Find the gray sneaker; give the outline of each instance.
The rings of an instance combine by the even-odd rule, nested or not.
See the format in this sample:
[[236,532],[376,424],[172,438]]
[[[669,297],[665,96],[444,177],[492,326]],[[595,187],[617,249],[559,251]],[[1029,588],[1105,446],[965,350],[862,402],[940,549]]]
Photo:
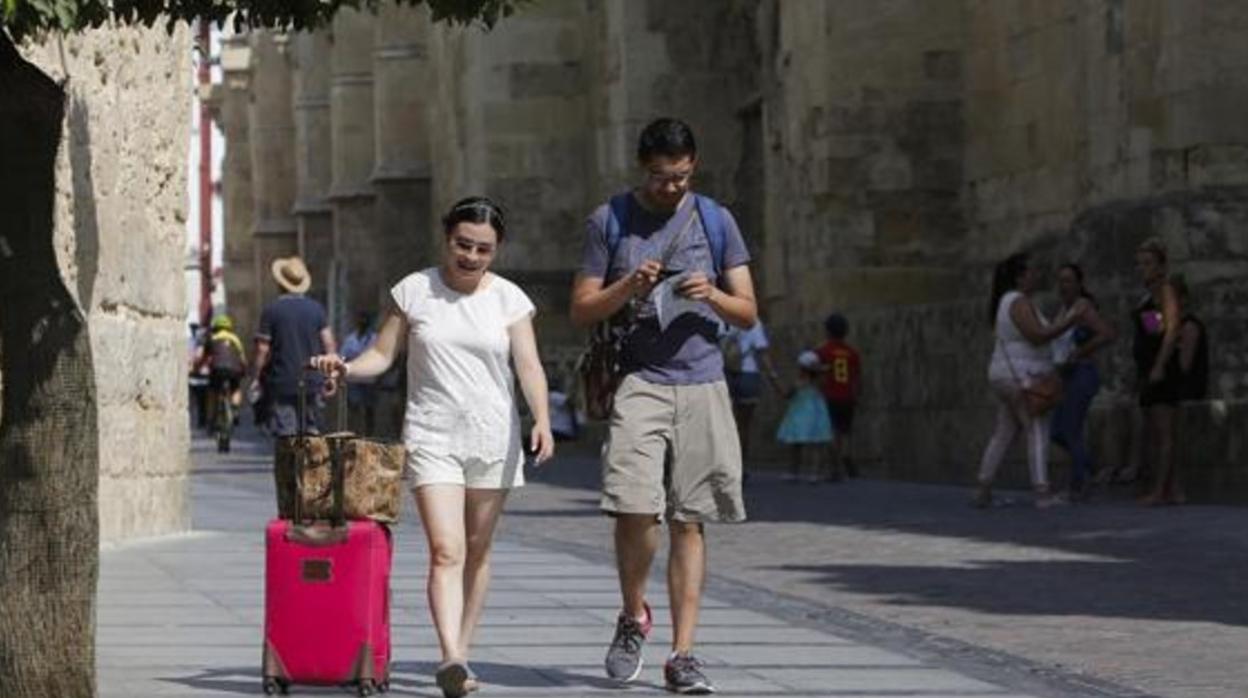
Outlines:
[[668,691],[680,694],[693,695],[702,695],[715,693],[715,689],[708,679],[702,672],[703,663],[691,655],[676,654],[671,656],[664,665],[665,686]]
[[646,617],[644,623],[639,621],[622,611],[618,618],[615,634],[605,659],[605,668],[608,678],[627,684],[637,679],[643,667],[642,650],[646,638],[652,626],[652,614],[648,603],[645,607]]

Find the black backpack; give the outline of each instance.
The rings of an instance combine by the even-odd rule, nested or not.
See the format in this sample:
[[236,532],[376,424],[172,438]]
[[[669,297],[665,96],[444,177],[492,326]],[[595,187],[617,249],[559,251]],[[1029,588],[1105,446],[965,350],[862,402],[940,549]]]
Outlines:
[[243,373],[242,358],[234,344],[225,338],[211,340],[209,346],[212,370],[216,372],[239,374]]

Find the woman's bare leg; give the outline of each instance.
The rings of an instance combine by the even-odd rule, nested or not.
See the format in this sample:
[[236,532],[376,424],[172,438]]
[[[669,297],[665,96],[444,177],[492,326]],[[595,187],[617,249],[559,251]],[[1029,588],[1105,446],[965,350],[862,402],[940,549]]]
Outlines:
[[443,661],[462,661],[466,658],[461,654],[463,645],[462,630],[464,618],[464,575],[466,551],[465,528],[465,488],[461,485],[431,484],[415,488],[414,494],[428,543],[430,564],[427,586],[428,602],[441,649]]
[[493,536],[508,493],[507,489],[467,489],[465,498],[466,554],[463,575],[464,603],[463,616],[460,633],[460,656],[467,658],[476,628],[483,609],[490,577],[490,556]]

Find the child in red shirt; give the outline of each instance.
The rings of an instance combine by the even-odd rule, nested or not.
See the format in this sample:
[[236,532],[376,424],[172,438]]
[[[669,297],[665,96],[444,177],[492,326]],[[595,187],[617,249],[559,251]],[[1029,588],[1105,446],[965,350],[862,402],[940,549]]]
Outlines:
[[827,339],[816,352],[823,367],[824,374],[821,387],[833,424],[834,435],[832,472],[842,472],[849,477],[857,477],[858,473],[851,457],[851,442],[854,413],[861,386],[861,366],[859,352],[845,341],[849,328],[848,322],[842,314],[834,313],[826,318],[824,325]]

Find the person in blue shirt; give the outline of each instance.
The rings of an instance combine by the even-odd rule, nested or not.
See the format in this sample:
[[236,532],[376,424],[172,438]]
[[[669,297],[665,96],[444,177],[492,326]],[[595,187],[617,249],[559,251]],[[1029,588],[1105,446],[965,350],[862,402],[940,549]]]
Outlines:
[[[276,259],[271,266],[273,278],[283,293],[263,309],[255,339],[254,374],[260,386],[267,416],[266,428],[273,437],[295,436],[300,430],[297,415],[298,381],[310,358],[316,355],[336,352],[336,343],[323,305],[305,295],[311,284],[311,277],[302,259],[296,256]],[[319,433],[321,380],[314,374],[309,374],[308,401],[304,427],[311,433]]]

